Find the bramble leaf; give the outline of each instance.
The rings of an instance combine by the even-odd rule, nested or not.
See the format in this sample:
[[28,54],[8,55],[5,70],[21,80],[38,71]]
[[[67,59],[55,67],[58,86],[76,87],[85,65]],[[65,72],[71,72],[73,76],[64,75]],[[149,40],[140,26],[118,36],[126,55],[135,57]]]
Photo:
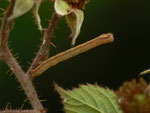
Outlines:
[[63,101],[65,113],[122,113],[116,100],[117,98],[117,97],[113,91],[107,88],[106,89],[98,86],[99,85],[93,85],[89,84],[85,85],[80,85],[79,88],[76,88],[72,90],[65,90],[60,87],[56,84],[55,83],[55,87],[57,91],[60,95]]

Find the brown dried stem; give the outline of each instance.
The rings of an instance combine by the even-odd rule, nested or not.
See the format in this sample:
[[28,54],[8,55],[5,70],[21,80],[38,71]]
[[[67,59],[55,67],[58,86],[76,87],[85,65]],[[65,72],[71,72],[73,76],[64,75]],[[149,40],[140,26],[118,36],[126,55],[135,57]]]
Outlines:
[[35,58],[28,71],[27,72],[28,76],[30,76],[30,71],[33,70],[39,66],[40,64],[41,63],[46,60],[49,54],[50,44],[51,43],[49,43],[51,38],[52,38],[54,30],[56,26],[57,22],[59,18],[59,17],[54,11],[54,13],[50,22],[49,26],[45,31],[44,37],[43,38],[43,42]]
[[112,42],[114,39],[112,34],[110,33],[106,34],[104,34],[98,37],[87,42],[82,44],[70,49],[65,51],[65,52],[60,53],[50,58],[39,65],[35,70],[31,70],[31,72],[30,72],[32,76],[32,78],[33,78],[41,74],[49,68],[57,64],[70,58],[82,53],[87,51],[95,47],[103,44]]
[[36,110],[37,113],[41,113],[41,110],[43,110],[43,106],[41,105],[40,100],[39,100],[36,92],[31,81],[26,74],[25,74],[20,66],[16,60],[13,56],[11,52],[8,47],[7,42],[8,44],[8,39],[10,31],[9,26],[9,21],[6,19],[11,15],[15,2],[15,0],[11,0],[10,5],[10,7],[9,7],[7,12],[2,21],[2,26],[0,32],[0,51],[2,55],[3,59],[8,65],[13,72],[15,74],[22,86],[25,91],[26,94],[30,101],[32,106],[33,106],[34,110]]

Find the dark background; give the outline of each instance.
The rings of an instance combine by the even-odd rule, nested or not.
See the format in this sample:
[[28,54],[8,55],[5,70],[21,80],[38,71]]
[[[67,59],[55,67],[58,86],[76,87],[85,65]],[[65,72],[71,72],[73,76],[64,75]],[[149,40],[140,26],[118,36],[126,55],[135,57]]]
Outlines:
[[[49,108],[50,113],[62,113],[62,106],[60,103],[60,99],[53,86],[53,81],[55,81],[60,85],[65,88],[77,87],[78,84],[91,83],[97,83],[102,86],[106,86],[112,89],[116,89],[125,81],[130,80],[134,78],[138,78],[138,73],[146,69],[150,68],[150,34],[149,36],[150,28],[150,0],[90,0],[89,4],[86,7],[85,14],[85,18],[81,32],[81,33],[77,40],[76,45],[83,43],[100,35],[101,34],[110,32],[114,34],[115,40],[113,43],[97,47],[87,52],[70,59],[59,64],[55,66],[48,70],[39,77],[34,80],[34,84],[41,99],[47,99],[47,101],[43,103],[46,108]],[[29,65],[38,49],[41,41],[42,34],[37,30],[36,25],[33,19],[31,12],[27,12],[24,16],[20,17],[15,20],[16,24],[10,36],[9,45],[13,52],[22,66],[25,71],[28,69]],[[3,109],[8,103],[12,109],[19,108],[22,106],[26,97],[23,91],[20,91],[20,85],[17,80],[14,76],[10,76],[11,72],[5,63],[1,62],[0,65],[0,109]],[[57,47],[57,48],[52,47],[50,54],[51,56],[55,54],[70,48],[70,40],[67,39],[70,33],[70,31],[66,24],[65,20],[66,19],[62,17],[59,22],[54,34],[55,35],[52,41]],[[50,20],[53,9],[53,4],[47,1],[41,4],[40,13],[42,21],[42,26],[47,27],[48,25],[48,20]],[[0,0],[0,7],[6,8],[7,4],[8,4],[6,0]],[[25,102],[23,109],[30,108],[28,102]],[[149,76],[145,74],[144,78],[149,82]]]

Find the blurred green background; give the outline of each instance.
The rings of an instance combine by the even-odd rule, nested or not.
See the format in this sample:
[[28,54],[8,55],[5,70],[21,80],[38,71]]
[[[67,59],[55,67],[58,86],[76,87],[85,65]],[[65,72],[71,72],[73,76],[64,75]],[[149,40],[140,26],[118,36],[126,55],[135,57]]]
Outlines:
[[[49,108],[49,113],[62,113],[62,106],[58,95],[54,89],[53,85],[53,81],[65,88],[77,87],[78,84],[89,83],[97,83],[102,86],[106,86],[111,88],[115,90],[125,81],[130,80],[134,78],[138,78],[138,73],[146,69],[150,68],[150,54],[149,50],[150,46],[150,1],[148,0],[90,0],[89,4],[86,7],[85,14],[85,18],[81,32],[81,33],[77,40],[76,45],[83,43],[100,35],[101,34],[110,32],[114,34],[115,40],[113,43],[97,47],[87,52],[70,59],[55,66],[48,70],[39,77],[34,80],[34,84],[38,92],[41,99],[46,99],[47,101],[42,104],[46,107],[44,108]],[[24,15],[16,19],[14,28],[10,36],[9,45],[15,55],[25,71],[27,70],[38,49],[41,42],[42,34],[38,31],[31,12],[29,12]],[[22,106],[26,97],[23,91],[20,91],[20,85],[17,81],[16,77],[12,76],[11,72],[7,66],[4,62],[0,62],[0,110],[4,109],[7,104],[13,109],[18,108]],[[66,24],[65,18],[63,16],[59,21],[53,37],[52,41],[58,48],[51,47],[50,56],[54,55],[60,52],[70,48],[71,42],[68,38],[70,31]],[[53,7],[53,3],[51,3],[46,0],[42,5],[40,9],[40,15],[42,20],[42,24],[45,29],[48,25],[49,21],[54,10]],[[8,4],[7,0],[0,0],[0,7],[6,9]],[[23,109],[30,108],[29,102],[25,102]],[[149,82],[149,75],[143,77]]]

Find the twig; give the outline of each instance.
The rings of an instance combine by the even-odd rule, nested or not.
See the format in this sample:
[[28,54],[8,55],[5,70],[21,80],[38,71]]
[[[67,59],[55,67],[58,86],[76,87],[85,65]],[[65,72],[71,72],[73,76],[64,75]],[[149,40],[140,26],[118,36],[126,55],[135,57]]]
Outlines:
[[54,30],[56,26],[57,22],[59,18],[57,14],[56,15],[55,11],[50,22],[48,29],[45,30],[45,33],[43,38],[43,42],[40,48],[40,49],[37,54],[36,57],[30,67],[28,71],[27,70],[27,75],[30,76],[30,73],[29,72],[34,69],[38,67],[40,64],[41,63],[47,59],[49,53],[50,43],[49,42],[53,35]]
[[45,61],[36,68],[35,70],[31,70],[31,72],[30,72],[32,76],[32,78],[33,78],[39,75],[45,71],[49,68],[57,64],[70,58],[82,53],[87,51],[97,46],[107,43],[112,42],[114,39],[112,34],[110,33],[106,34],[104,34],[94,39],[80,45],[65,51],[65,52],[60,53],[52,57]]
[[15,2],[15,0],[11,0],[10,4],[10,8],[9,6],[7,13],[6,11],[6,14],[3,19],[2,23],[2,27],[0,31],[0,49],[2,56],[4,60],[8,65],[10,68],[15,74],[22,86],[25,91],[26,94],[30,101],[32,106],[33,106],[34,110],[36,110],[37,113],[41,113],[41,110],[43,110],[43,106],[41,105],[40,100],[39,100],[36,92],[31,81],[26,75],[23,71],[20,66],[16,60],[13,56],[11,52],[8,47],[7,42],[8,44],[8,38],[10,30],[9,28],[8,30],[9,25],[9,21],[6,19],[11,15]]
[[4,111],[0,111],[0,113],[38,113],[34,110],[6,110]]

